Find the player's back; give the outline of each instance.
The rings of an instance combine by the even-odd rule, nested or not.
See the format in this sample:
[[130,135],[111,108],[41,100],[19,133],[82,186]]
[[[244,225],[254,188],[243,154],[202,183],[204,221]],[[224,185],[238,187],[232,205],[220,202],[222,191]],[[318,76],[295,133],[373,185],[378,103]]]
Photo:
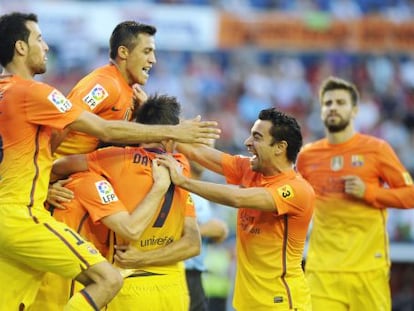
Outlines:
[[[137,204],[141,202],[153,185],[152,171],[151,164],[157,153],[162,151],[159,149],[147,149],[139,147],[128,147],[124,148],[111,147],[98,150],[88,156],[88,165],[91,170],[106,177],[113,186],[118,197],[131,212]],[[138,241],[133,243],[133,245],[143,251],[164,247],[165,246],[181,237],[186,216],[195,216],[194,208],[190,197],[187,191],[171,185],[150,226],[143,232],[142,236]],[[189,171],[189,164],[182,155],[175,155],[177,159],[181,161],[187,174]],[[121,239],[117,237],[117,244],[123,243]],[[147,270],[151,270],[151,266],[147,268],[143,267]],[[171,267],[176,270],[176,264]]]

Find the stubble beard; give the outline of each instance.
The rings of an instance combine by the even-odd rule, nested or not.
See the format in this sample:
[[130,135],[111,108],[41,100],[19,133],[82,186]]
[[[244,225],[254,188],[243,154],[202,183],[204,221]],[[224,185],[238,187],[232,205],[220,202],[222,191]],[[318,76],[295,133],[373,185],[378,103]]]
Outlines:
[[348,121],[350,120],[340,120],[342,121],[336,124],[331,124],[326,121],[328,120],[325,120],[324,123],[325,127],[328,131],[330,133],[337,133],[342,131],[346,129],[350,122]]

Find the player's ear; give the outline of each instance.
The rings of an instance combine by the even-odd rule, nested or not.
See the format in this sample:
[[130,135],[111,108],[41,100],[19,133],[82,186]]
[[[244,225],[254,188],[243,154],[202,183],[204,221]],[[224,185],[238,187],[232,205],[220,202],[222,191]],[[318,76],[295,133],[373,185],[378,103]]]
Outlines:
[[126,60],[128,58],[128,54],[129,54],[128,48],[127,48],[124,46],[119,46],[117,52],[119,58],[123,60]]
[[356,114],[357,116],[359,110],[359,106],[358,105],[354,105],[352,108],[352,117],[356,117]]
[[27,47],[27,43],[22,40],[17,40],[15,44],[15,48],[16,52],[20,55],[25,55],[26,53]]

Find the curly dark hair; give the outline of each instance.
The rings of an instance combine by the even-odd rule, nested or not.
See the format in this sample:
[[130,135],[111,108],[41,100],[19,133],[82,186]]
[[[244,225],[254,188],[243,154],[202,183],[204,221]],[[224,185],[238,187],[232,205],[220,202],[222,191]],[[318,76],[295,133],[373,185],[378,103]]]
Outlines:
[[301,129],[298,123],[295,118],[277,110],[276,108],[265,109],[260,111],[258,118],[264,121],[272,121],[272,126],[269,132],[273,139],[273,144],[279,141],[286,141],[288,146],[287,147],[287,157],[291,162],[295,162],[297,155],[302,147],[303,141]]

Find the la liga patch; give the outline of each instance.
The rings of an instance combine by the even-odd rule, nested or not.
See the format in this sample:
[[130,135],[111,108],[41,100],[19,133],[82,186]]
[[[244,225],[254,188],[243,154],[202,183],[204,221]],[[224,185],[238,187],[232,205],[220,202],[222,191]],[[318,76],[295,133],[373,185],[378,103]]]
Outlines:
[[61,93],[58,90],[54,89],[47,97],[50,102],[52,102],[59,111],[63,113],[68,111],[71,109],[72,105],[70,101]]
[[104,100],[108,97],[109,94],[103,86],[99,84],[96,84],[92,89],[83,99],[83,100],[90,108],[92,110]]
[[118,198],[115,193],[113,189],[111,184],[107,181],[106,180],[103,180],[96,182],[95,185],[102,203],[105,204],[109,204],[109,203],[118,201]]

